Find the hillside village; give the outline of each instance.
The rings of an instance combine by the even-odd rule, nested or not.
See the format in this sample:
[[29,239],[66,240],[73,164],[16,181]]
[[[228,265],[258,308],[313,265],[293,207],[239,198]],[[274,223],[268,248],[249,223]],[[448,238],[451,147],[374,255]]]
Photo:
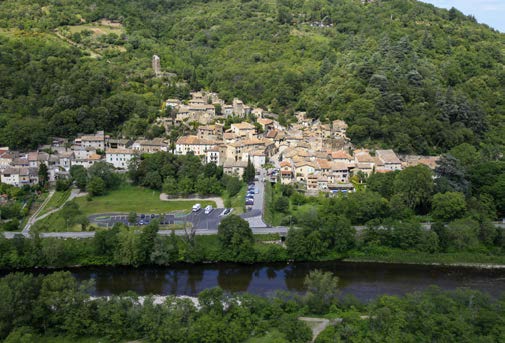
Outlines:
[[[150,154],[163,151],[180,155],[193,154],[201,157],[204,162],[222,166],[225,174],[242,176],[249,159],[257,169],[268,166],[270,181],[296,185],[310,195],[326,192],[353,191],[355,186],[351,180],[354,175],[369,175],[374,172],[383,173],[399,170],[417,164],[424,164],[434,169],[438,157],[412,156],[398,156],[393,150],[379,150],[355,149],[346,134],[347,124],[340,119],[325,124],[307,117],[304,112],[296,112],[296,123],[284,127],[275,119],[276,115],[259,108],[254,108],[235,98],[231,104],[227,104],[215,93],[200,91],[191,93],[191,100],[167,99],[165,105],[171,116],[157,118],[157,124],[169,131],[173,126],[197,123],[196,129],[172,142],[162,137],[147,139],[140,137],[135,140],[111,137],[102,131],[79,136],[73,140],[66,138],[54,138],[50,145],[41,146],[38,150],[25,153],[11,150],[7,147],[0,148],[0,160],[1,182],[15,186],[34,185],[38,183],[38,169],[42,163],[48,167],[49,181],[54,183],[58,178],[68,178],[71,166],[80,165],[87,168],[100,161],[110,163],[120,172],[126,171],[131,160],[143,154]],[[228,117],[234,121],[227,128],[225,122]]]

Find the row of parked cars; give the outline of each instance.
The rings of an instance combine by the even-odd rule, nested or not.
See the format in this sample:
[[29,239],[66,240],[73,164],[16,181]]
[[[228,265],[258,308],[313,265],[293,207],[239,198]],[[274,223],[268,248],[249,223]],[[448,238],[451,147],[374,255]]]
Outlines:
[[248,190],[245,198],[245,202],[246,206],[250,206],[254,205],[254,195],[259,193],[259,190],[256,188],[254,183],[250,183],[248,186]]
[[[201,204],[198,203],[192,206],[192,212],[198,212],[202,209]],[[205,214],[209,214],[214,210],[213,206],[209,205],[204,208],[204,212]],[[228,208],[226,208],[222,213],[222,215],[226,215],[230,213],[232,209]]]
[[160,219],[159,222],[160,225],[170,224],[170,220],[168,219],[166,215],[150,214],[141,214],[137,217],[139,218],[137,222],[138,225],[145,225],[149,224],[151,220],[158,218]]

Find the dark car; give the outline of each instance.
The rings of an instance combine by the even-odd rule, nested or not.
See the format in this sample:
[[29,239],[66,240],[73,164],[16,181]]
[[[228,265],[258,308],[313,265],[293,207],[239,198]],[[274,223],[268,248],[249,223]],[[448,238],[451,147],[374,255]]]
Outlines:
[[151,218],[155,218],[157,216],[155,214],[151,214]]
[[226,208],[223,213],[223,215],[226,215],[230,213],[231,211],[231,209],[230,208]]
[[145,217],[145,214],[141,214],[140,217],[142,219],[146,218]]

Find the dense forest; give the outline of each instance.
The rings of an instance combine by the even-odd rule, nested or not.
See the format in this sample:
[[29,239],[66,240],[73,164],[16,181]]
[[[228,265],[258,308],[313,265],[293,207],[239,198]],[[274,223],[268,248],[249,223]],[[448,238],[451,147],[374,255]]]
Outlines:
[[[113,134],[146,133],[157,115],[163,99],[170,96],[186,97],[190,89],[206,88],[219,92],[227,101],[236,96],[250,103],[268,108],[280,114],[281,122],[288,122],[295,110],[307,111],[310,116],[325,119],[341,118],[349,123],[349,135],[355,144],[391,147],[401,152],[439,153],[465,142],[478,147],[490,158],[500,157],[504,148],[505,83],[504,58],[505,36],[453,9],[448,12],[414,0],[379,0],[364,6],[360,0],[295,0],[170,1],[36,0],[5,0],[0,5],[0,144],[18,148],[32,148],[47,141],[50,136],[69,136],[101,129]],[[103,18],[122,24],[121,28],[93,39],[93,24]],[[150,60],[154,53],[161,57],[163,71],[171,74],[169,81],[153,77]]]
[[305,343],[311,341],[312,333],[308,325],[297,318],[302,315],[330,318],[330,324],[319,336],[316,342],[497,342],[505,340],[505,303],[503,299],[492,299],[477,291],[463,290],[447,292],[434,288],[400,297],[384,296],[364,305],[352,297],[343,297],[338,293],[338,277],[315,270],[305,278],[306,293],[302,294],[281,293],[265,298],[244,294],[228,294],[217,288],[205,290],[199,294],[196,304],[189,299],[169,296],[160,303],[152,297],[139,298],[135,293],[128,293],[121,296],[90,298],[88,293],[93,287],[88,283],[79,284],[69,272],[58,272],[43,276],[19,273],[10,274],[0,280],[0,338],[9,343],[20,342],[80,342],[88,337],[87,342],[113,342],[130,341],[155,342],[250,342]]

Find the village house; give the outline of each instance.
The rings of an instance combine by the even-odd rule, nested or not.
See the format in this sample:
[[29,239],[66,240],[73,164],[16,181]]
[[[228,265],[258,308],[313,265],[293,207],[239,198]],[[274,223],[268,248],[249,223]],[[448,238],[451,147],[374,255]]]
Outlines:
[[285,161],[280,162],[280,167],[281,183],[284,184],[290,184],[293,180],[293,169],[291,164],[289,161],[283,160]]
[[334,120],[332,123],[331,127],[332,133],[334,136],[338,136],[345,137],[348,126],[344,121],[340,120]]
[[242,123],[237,123],[231,124],[230,131],[238,136],[251,139],[256,134],[256,130],[255,126],[249,123],[245,122],[240,122]]
[[402,157],[403,163],[402,162],[402,167],[406,167],[415,166],[421,164],[425,165],[431,169],[431,171],[435,169],[440,158],[440,156],[429,156],[411,155],[407,155]]
[[255,108],[251,110],[252,115],[257,118],[263,118],[263,116],[264,112],[262,108]]
[[215,125],[207,125],[199,126],[197,131],[197,135],[199,139],[210,140],[222,140],[223,138],[223,132],[224,130],[223,125],[217,124],[213,124]]
[[223,105],[222,108],[222,114],[227,117],[233,116],[233,106],[231,105]]
[[66,171],[69,171],[72,165],[72,161],[75,159],[75,155],[73,151],[67,151],[65,152],[61,152],[57,154],[58,162],[58,166],[62,168]]
[[323,173],[327,174],[328,173],[332,170],[332,163],[329,161],[325,159],[316,159],[316,162],[319,167],[319,170]]
[[381,160],[383,164],[382,168],[386,171],[393,171],[400,170],[402,169],[402,165],[400,160],[393,150],[377,150],[376,153],[376,157]]
[[176,143],[175,154],[180,155],[185,155],[191,152],[197,156],[201,156],[206,155],[206,151],[216,146],[219,142],[212,140],[200,139],[199,137],[192,135],[188,136],[184,136],[179,138]]
[[342,150],[337,150],[339,151],[331,151],[329,154],[330,159],[333,161],[337,162],[341,162],[349,164],[355,163],[353,157],[349,155],[346,151]]
[[168,150],[168,145],[164,140],[163,138],[155,138],[151,140],[140,139],[142,140],[137,140],[133,143],[131,148],[135,151],[139,153],[154,153],[163,151],[167,152]]
[[305,161],[301,161],[299,162],[295,162],[295,175],[296,181],[305,183],[309,175],[315,173],[316,169],[315,165],[311,162]]
[[8,150],[10,149],[6,148],[0,148],[0,170],[10,167],[12,162],[15,157],[13,153]]
[[324,175],[319,175],[317,182],[318,188],[321,191],[327,191],[328,187],[328,178]]
[[106,147],[112,149],[126,149],[130,147],[132,143],[132,141],[128,139],[108,139],[106,142]]
[[347,164],[344,162],[332,162],[331,165],[331,174],[333,177],[333,182],[340,183],[347,183],[349,180],[349,170]]
[[240,100],[236,98],[234,98],[232,104],[233,108],[233,112],[235,116],[243,117],[245,115],[244,106],[243,102]]
[[313,174],[307,176],[306,187],[306,188],[309,193],[313,193],[318,191],[319,187],[318,186],[318,176]]
[[114,149],[110,148],[106,150],[106,159],[105,157],[106,162],[111,164],[117,169],[127,169],[131,160],[135,158],[136,154],[133,149]]
[[25,155],[24,157],[18,157],[13,159],[11,163],[11,166],[18,167],[29,167],[29,162]]
[[264,132],[267,132],[274,129],[274,124],[273,120],[265,118],[259,118],[258,117],[257,122],[262,128]]
[[247,161],[237,161],[229,159],[224,162],[223,167],[223,172],[228,175],[239,177],[241,178],[242,177],[246,167],[247,167]]
[[166,107],[175,108],[181,105],[181,101],[178,99],[167,99],[166,102]]
[[355,150],[354,152],[355,166],[355,172],[361,171],[367,175],[371,175],[374,169],[375,165],[375,159],[371,156],[367,150]]
[[2,183],[8,184],[16,187],[20,187],[26,185],[33,185],[38,184],[39,180],[38,179],[38,168],[22,167],[9,167],[4,170],[2,174],[0,179]]
[[248,155],[248,159],[249,159],[256,169],[260,169],[266,162],[266,154],[264,150],[259,149],[257,150],[251,151]]
[[209,149],[205,152],[205,162],[208,163],[214,163],[217,165],[221,165],[223,164],[225,159],[226,159],[226,146],[222,145],[218,145],[220,146],[214,146]]
[[96,134],[92,135],[84,135],[76,139],[75,142],[76,145],[79,145],[85,148],[90,147],[104,151],[105,147],[105,141],[106,137],[103,131],[98,131]]
[[84,148],[84,147],[79,146],[75,146],[74,148],[73,146],[73,151],[75,159],[76,160],[83,160],[88,159],[91,155],[95,155],[96,153],[96,149],[91,147]]
[[87,169],[96,163],[100,161],[102,161],[102,156],[98,154],[94,153],[95,154],[90,154],[90,155],[84,158],[80,159],[76,158],[72,163],[72,165],[80,165]]

